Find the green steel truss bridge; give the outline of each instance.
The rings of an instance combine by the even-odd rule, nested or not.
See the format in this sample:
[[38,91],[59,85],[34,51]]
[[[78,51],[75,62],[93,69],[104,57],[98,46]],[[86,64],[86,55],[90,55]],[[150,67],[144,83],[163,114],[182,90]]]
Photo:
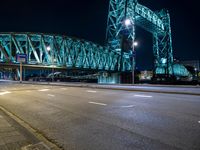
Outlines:
[[[178,65],[174,65],[173,60],[172,38],[171,34],[170,17],[169,12],[166,10],[157,11],[155,12],[137,2],[137,0],[110,0],[106,34],[107,44],[105,47],[101,46],[85,40],[67,37],[68,36],[55,35],[36,33],[0,33],[0,62],[3,63],[7,62],[15,64],[16,63],[16,54],[27,54],[28,58],[28,64],[33,65],[48,66],[52,66],[81,69],[92,69],[101,71],[102,70],[117,72],[130,71],[134,68],[135,62],[133,58],[134,48],[133,44],[130,45],[128,50],[124,51],[122,45],[124,39],[128,40],[130,43],[134,43],[135,39],[135,27],[139,26],[153,34],[153,48],[155,71],[156,74],[171,74],[187,76],[189,74],[183,66]],[[127,27],[124,23],[126,19],[129,19],[130,23]]]
[[9,62],[16,63],[16,54],[27,54],[28,58],[28,64],[32,65],[49,66],[53,65],[59,67],[73,68],[84,69],[107,70],[113,71],[118,69],[118,62],[119,56],[117,53],[106,48],[88,41],[83,40],[64,36],[43,34],[29,33],[0,33],[0,62]]

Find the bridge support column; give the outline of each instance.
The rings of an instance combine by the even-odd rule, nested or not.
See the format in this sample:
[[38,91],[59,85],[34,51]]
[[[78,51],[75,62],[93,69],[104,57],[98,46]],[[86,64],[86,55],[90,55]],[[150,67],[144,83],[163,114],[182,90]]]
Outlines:
[[98,83],[101,84],[119,84],[120,82],[120,73],[114,73],[102,72],[98,77]]

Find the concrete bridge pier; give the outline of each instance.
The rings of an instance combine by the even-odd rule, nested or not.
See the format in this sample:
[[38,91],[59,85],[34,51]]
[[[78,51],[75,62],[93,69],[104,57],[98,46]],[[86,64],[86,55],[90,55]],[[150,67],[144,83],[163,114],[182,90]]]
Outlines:
[[104,72],[100,72],[98,78],[98,83],[101,84],[119,84],[120,82],[120,73],[114,73]]

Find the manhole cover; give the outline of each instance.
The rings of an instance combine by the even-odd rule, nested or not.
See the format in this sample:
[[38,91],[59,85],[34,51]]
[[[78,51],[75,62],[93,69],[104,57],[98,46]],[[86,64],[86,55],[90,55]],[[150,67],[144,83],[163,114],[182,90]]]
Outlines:
[[42,142],[32,145],[29,145],[22,148],[21,150],[50,150],[50,148]]

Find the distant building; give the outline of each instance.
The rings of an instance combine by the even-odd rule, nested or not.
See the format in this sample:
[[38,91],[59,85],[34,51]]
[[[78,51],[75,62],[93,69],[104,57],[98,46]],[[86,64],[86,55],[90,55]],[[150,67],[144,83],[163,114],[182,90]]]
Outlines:
[[153,71],[141,71],[139,79],[142,80],[151,80],[151,79],[153,76]]
[[195,67],[197,71],[200,71],[200,61],[198,60],[191,60],[187,61],[179,61],[180,64],[182,64],[187,67],[187,66],[192,67],[194,67],[195,70]]
[[187,69],[192,75],[193,76],[193,80],[198,80],[200,76],[200,61],[198,60],[192,60],[188,61],[180,61],[179,63],[184,65]]

